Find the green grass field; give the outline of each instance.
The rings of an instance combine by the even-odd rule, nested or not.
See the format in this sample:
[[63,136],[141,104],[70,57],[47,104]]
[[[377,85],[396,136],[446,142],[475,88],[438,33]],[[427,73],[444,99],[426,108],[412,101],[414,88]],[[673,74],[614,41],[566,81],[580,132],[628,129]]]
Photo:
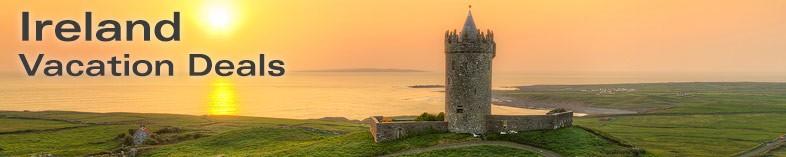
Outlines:
[[781,123],[786,119],[786,115],[776,114],[719,114],[715,115],[690,115],[668,116],[629,116],[615,117],[610,121],[600,121],[596,118],[576,118],[574,123],[604,131],[655,153],[668,156],[675,155],[700,156],[712,156],[736,154],[757,146],[762,142],[770,140],[786,133],[786,123]]
[[513,142],[547,149],[563,155],[572,156],[637,156],[648,155],[643,151],[639,151],[619,145],[603,139],[578,127],[573,126],[554,130],[529,131],[513,134],[502,135],[498,134],[492,134],[487,138],[494,140],[510,141]]
[[189,156],[212,155],[224,154],[230,156],[269,155],[299,146],[305,143],[312,142],[338,135],[312,131],[296,128],[252,128],[250,129],[243,129],[231,131],[214,136],[199,139],[175,144],[162,146],[151,150],[144,153],[144,155],[159,156]]
[[[356,132],[344,135],[336,135],[310,132],[299,129],[265,128],[254,128],[254,129],[234,131],[219,135],[178,144],[163,146],[144,153],[145,155],[160,156],[175,156],[214,155],[222,154],[233,156],[262,155],[285,156],[375,156],[394,153],[406,150],[446,144],[482,140],[466,134],[444,133],[422,135],[388,142],[377,143],[373,141],[372,135],[367,131]],[[630,155],[635,154],[633,150],[599,138],[593,134],[576,127],[569,127],[556,130],[524,132],[516,134],[488,137],[492,140],[501,140],[536,146],[567,155],[588,156],[597,156],[608,154]],[[229,140],[231,139],[244,139],[242,140]]]
[[44,130],[55,129],[73,127],[88,126],[85,124],[81,124],[59,121],[46,120],[34,119],[16,119],[0,118],[0,124],[3,124],[3,127],[0,127],[0,133],[8,133],[30,131]]
[[[786,111],[786,83],[764,83],[748,82],[726,83],[698,82],[696,83],[661,83],[639,84],[609,84],[587,85],[539,85],[522,87],[521,91],[499,92],[497,94],[538,102],[565,104],[577,104],[595,107],[627,110],[650,113],[696,113],[719,112],[744,112],[767,111]],[[581,92],[581,90],[594,89],[602,89],[617,88],[636,89],[632,92],[615,92],[615,95],[598,95],[594,92]],[[677,96],[677,92],[685,92],[691,96],[685,97]]]
[[[205,135],[200,138],[186,138],[163,144],[136,146],[142,156],[213,156],[217,155],[238,156],[374,156],[394,153],[407,150],[447,144],[483,140],[467,134],[445,133],[427,134],[393,141],[378,143],[374,142],[367,126],[356,124],[337,122],[250,117],[220,116],[197,116],[162,114],[122,113],[92,113],[53,111],[38,112],[24,112],[2,111],[0,121],[30,124],[7,126],[9,130],[30,130],[32,131],[0,134],[0,156],[28,156],[41,153],[65,156],[95,155],[126,150],[121,145],[122,139],[117,136],[137,128],[139,124],[144,124],[154,131],[172,127],[183,128],[183,132],[155,134],[163,139],[174,139],[192,134]],[[587,156],[595,156],[605,154],[628,154],[632,149],[614,144],[577,127],[569,127],[557,130],[525,132],[501,136],[489,136],[490,140],[504,140],[539,147],[568,155]],[[514,153],[526,156],[535,155],[526,151],[494,146],[458,148],[455,153],[482,156],[508,155]],[[422,155],[435,155],[445,151],[439,150],[432,152],[422,152]],[[55,127],[40,128],[44,124],[61,124]],[[28,119],[37,117],[56,120]],[[348,133],[343,135],[333,134],[336,132]],[[63,124],[79,125],[78,128]]]
[[761,156],[771,156],[773,157],[786,156],[786,146],[782,144],[768,151],[761,154]]
[[[503,92],[498,94],[539,102],[572,105],[578,104],[593,107],[621,109],[641,112],[641,114],[618,116],[612,115],[601,117],[594,116],[575,118],[574,124],[592,128],[603,131],[659,155],[668,156],[726,156],[740,153],[760,145],[762,142],[769,141],[786,133],[786,100],[786,83],[763,83],[741,82],[739,83],[679,83],[633,84],[575,85],[544,85],[524,87],[521,91]],[[635,92],[617,92],[613,95],[600,95],[590,92],[579,92],[580,89],[618,88],[635,89]],[[690,96],[682,97],[676,94],[685,91]],[[604,121],[608,116],[612,120]]]
[[[630,110],[641,112],[639,114],[578,117],[574,119],[574,124],[594,129],[644,149],[645,153],[603,139],[576,126],[556,130],[523,132],[510,135],[489,135],[488,139],[514,142],[544,148],[567,156],[599,156],[606,155],[629,156],[633,155],[692,156],[727,156],[743,152],[786,133],[786,83],[663,83],[657,84],[565,85],[543,86],[529,86],[520,91],[500,92],[495,93],[531,101]],[[164,114],[120,113],[92,113],[61,111],[32,112],[0,111],[0,125],[0,156],[27,156],[43,152],[66,156],[99,154],[124,150],[118,136],[143,124],[155,131],[164,128],[183,128],[183,133],[161,134],[161,139],[175,139],[159,145],[136,146],[144,156],[210,156],[222,154],[231,156],[262,155],[289,156],[374,156],[445,144],[481,140],[465,134],[444,133],[423,135],[389,142],[374,143],[367,126],[337,121],[304,120],[233,116],[199,116]],[[579,89],[620,88],[635,89],[635,92],[618,92],[614,95],[598,95]],[[779,156],[786,153],[786,148],[775,148],[763,154]],[[468,154],[493,147],[469,147],[460,151]],[[680,91],[689,93],[687,97],[676,96]],[[433,151],[421,155],[438,154],[444,151]],[[506,150],[500,149],[500,154],[505,154]],[[332,133],[347,133],[342,135]]]
[[356,132],[319,141],[305,144],[298,148],[287,150],[274,155],[291,156],[372,156],[388,154],[410,149],[421,148],[445,144],[468,141],[481,140],[470,136],[471,135],[450,133],[431,134],[413,137],[387,142],[378,143],[374,142],[371,133],[366,130],[361,132]]
[[[185,134],[198,132],[207,136],[223,135],[229,133],[246,129],[266,127],[285,128],[310,128],[320,130],[338,132],[352,132],[367,131],[367,127],[357,124],[309,120],[302,120],[271,118],[232,116],[199,116],[164,114],[116,113],[93,113],[62,111],[29,112],[7,111],[0,111],[0,117],[17,117],[15,118],[0,118],[0,122],[8,122],[2,124],[5,134],[0,134],[0,152],[0,156],[20,155],[27,156],[43,152],[66,156],[83,155],[105,153],[120,150],[121,146],[121,140],[117,138],[118,134],[127,133],[129,129],[137,129],[142,124],[155,131],[167,127],[177,127],[187,129],[181,134]],[[154,149],[161,146],[146,146],[139,149]],[[168,137],[177,135],[163,135]]]
[[172,127],[182,127],[194,130],[209,131],[218,133],[233,130],[254,127],[282,127],[286,126],[295,127],[309,127],[317,129],[342,132],[352,132],[356,131],[367,130],[367,127],[356,124],[337,122],[310,120],[304,120],[256,117],[232,116],[197,116],[169,114],[159,114],[147,113],[143,114],[137,113],[92,113],[82,112],[60,111],[29,112],[7,111],[0,111],[0,115],[10,117],[38,118],[47,119],[55,119],[64,121],[77,122],[88,124],[143,124],[151,126]]
[[0,156],[20,155],[29,156],[24,154],[34,154],[42,152],[47,153],[56,154],[60,156],[76,156],[109,151],[120,146],[119,140],[115,140],[118,134],[125,132],[129,129],[137,128],[139,126],[131,125],[103,125],[99,126],[94,126],[54,131],[37,132],[16,134],[8,134],[0,135],[0,148],[4,149],[0,152]]
[[527,150],[511,147],[506,146],[490,145],[478,145],[474,146],[467,146],[428,151],[410,154],[400,155],[408,157],[412,156],[423,157],[433,157],[456,156],[470,156],[474,157],[483,156],[494,156],[517,157],[536,157],[541,155],[534,152]]

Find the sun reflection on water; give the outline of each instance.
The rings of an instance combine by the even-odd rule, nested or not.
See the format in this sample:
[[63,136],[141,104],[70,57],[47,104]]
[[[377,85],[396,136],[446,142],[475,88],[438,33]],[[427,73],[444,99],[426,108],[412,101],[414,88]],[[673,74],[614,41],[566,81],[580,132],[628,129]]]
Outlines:
[[233,84],[228,81],[229,80],[223,79],[218,79],[212,83],[213,88],[210,95],[210,99],[208,103],[209,106],[208,115],[235,115],[237,112],[236,101],[235,103],[236,96],[234,91],[232,88]]

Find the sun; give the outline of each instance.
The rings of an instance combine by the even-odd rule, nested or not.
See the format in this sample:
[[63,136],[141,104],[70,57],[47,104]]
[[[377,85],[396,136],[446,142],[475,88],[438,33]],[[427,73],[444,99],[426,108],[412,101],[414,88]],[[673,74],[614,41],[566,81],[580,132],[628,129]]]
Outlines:
[[208,15],[208,19],[214,28],[215,27],[223,28],[227,26],[231,19],[230,20],[229,14],[226,8],[211,8],[209,11]]
[[240,24],[241,16],[242,14],[240,8],[237,8],[235,4],[230,1],[207,1],[203,4],[202,15],[197,17],[202,21],[203,21],[201,25],[210,32],[220,34],[226,34],[228,33]]

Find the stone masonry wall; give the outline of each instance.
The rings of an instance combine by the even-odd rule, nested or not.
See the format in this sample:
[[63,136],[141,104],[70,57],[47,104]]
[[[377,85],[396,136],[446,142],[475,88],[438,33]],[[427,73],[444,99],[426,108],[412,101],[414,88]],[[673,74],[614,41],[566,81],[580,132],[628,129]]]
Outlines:
[[450,52],[446,54],[446,87],[445,91],[446,111],[446,119],[449,123],[449,131],[459,133],[469,133],[484,134],[486,130],[486,116],[491,114],[491,78],[492,74],[491,67],[493,57],[491,53],[460,53]]
[[[490,133],[500,132],[512,130],[517,131],[543,130],[546,129],[556,129],[572,125],[573,112],[564,112],[562,113],[551,114],[543,115],[489,115],[487,118],[487,128]],[[505,121],[507,121],[507,127],[505,127]]]
[[[483,134],[487,131],[486,125],[486,116],[491,114],[491,105],[492,61],[496,53],[496,45],[493,39],[493,34],[489,29],[485,34],[479,30],[472,36],[466,33],[448,31],[445,35],[445,53],[446,57],[445,76],[445,119],[448,123],[449,132]],[[468,16],[468,23],[465,23],[464,32],[468,29],[475,29],[474,23],[470,21],[472,16]]]
[[551,114],[549,115],[554,117],[553,122],[554,127],[553,129],[561,128],[564,127],[571,126],[573,122],[573,112],[562,112],[564,113],[559,113]]
[[380,142],[389,141],[401,138],[407,137],[408,132],[419,131],[427,131],[429,128],[434,129],[440,132],[447,132],[448,130],[447,126],[448,126],[447,122],[443,121],[419,121],[397,122],[389,122],[381,123],[378,121],[384,118],[381,116],[374,116],[371,123],[370,130],[376,142]]

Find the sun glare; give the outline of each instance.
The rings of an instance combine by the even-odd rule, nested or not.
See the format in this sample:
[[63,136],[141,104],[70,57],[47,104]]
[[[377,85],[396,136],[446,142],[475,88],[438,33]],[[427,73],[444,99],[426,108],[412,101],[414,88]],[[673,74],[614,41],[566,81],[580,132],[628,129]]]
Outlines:
[[220,1],[217,0],[213,1],[206,1],[203,5],[202,11],[202,15],[197,17],[202,21],[202,25],[211,33],[225,34],[230,32],[241,23],[242,10],[236,6],[230,1]]
[[210,95],[210,99],[208,103],[209,108],[208,111],[208,115],[235,115],[237,112],[234,89],[233,91],[232,87],[232,83],[231,83],[224,79],[219,79],[212,83],[213,89]]
[[226,8],[211,8],[208,14],[208,19],[214,27],[226,27],[228,22],[230,21],[230,18],[228,12]]

